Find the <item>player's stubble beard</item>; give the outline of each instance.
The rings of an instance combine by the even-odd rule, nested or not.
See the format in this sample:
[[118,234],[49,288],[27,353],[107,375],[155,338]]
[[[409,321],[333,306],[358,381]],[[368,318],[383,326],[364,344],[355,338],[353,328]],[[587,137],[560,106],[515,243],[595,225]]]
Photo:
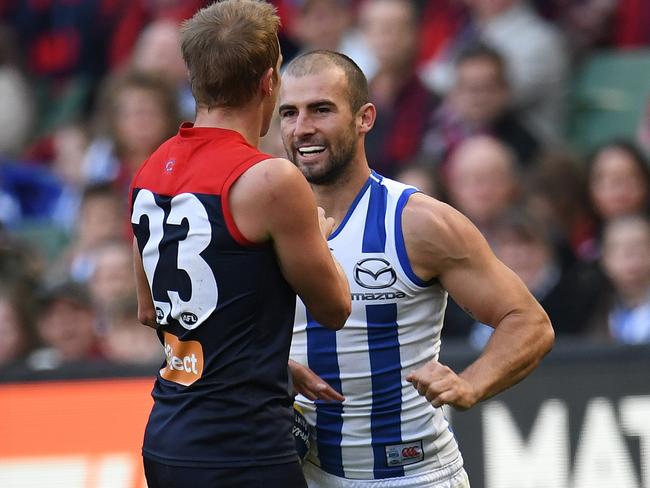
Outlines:
[[320,186],[330,186],[339,183],[345,177],[346,171],[349,167],[355,155],[357,142],[356,138],[354,121],[346,130],[341,132],[339,136],[333,141],[325,141],[329,153],[329,157],[320,167],[302,166],[298,159],[296,148],[289,149],[285,143],[285,149],[293,164],[298,167],[310,184]]

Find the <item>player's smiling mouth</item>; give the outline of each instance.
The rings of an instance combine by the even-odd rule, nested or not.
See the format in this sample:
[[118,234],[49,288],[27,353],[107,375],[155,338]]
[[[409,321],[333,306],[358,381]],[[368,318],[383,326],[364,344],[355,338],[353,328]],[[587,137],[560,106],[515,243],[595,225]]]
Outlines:
[[324,145],[305,145],[307,146],[302,146],[298,148],[297,147],[297,152],[302,156],[308,156],[322,153],[326,149]]

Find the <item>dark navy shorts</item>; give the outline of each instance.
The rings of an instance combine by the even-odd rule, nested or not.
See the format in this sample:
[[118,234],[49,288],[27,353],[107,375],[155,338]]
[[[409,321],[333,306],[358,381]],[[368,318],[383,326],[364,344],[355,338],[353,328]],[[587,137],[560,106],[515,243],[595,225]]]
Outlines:
[[148,488],[307,488],[300,463],[297,461],[292,463],[266,466],[231,468],[209,468],[172,466],[144,458],[144,467]]

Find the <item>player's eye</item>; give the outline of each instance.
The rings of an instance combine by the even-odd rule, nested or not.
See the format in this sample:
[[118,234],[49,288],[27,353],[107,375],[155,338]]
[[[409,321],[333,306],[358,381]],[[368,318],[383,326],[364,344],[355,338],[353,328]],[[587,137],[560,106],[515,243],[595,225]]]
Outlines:
[[280,117],[283,118],[292,117],[295,115],[295,111],[293,110],[284,110],[280,112]]

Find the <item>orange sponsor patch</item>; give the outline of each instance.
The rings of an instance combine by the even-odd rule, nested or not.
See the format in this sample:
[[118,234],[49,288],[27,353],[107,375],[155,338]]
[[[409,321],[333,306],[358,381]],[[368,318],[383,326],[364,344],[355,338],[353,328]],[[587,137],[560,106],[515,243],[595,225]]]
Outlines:
[[164,335],[165,344],[166,366],[160,370],[161,377],[165,379],[185,386],[189,386],[198,380],[202,375],[204,361],[202,347],[200,343],[196,341],[182,341],[172,334],[165,332]]

